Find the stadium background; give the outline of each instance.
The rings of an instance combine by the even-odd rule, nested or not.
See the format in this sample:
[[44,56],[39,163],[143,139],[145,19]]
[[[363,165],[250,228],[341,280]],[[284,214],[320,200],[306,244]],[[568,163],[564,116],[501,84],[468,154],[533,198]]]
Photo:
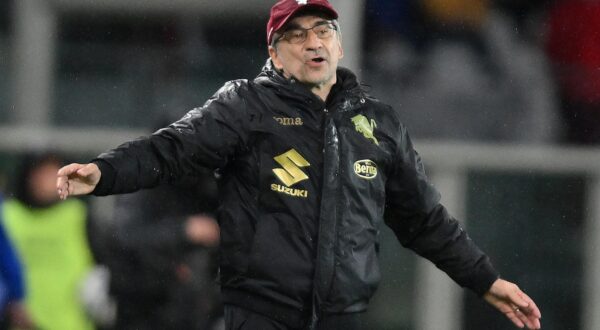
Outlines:
[[[461,32],[474,21],[479,38],[455,38],[455,34],[423,31],[421,17],[394,14],[407,12],[416,1],[360,1],[331,0],[340,11],[346,57],[342,64],[351,68],[371,87],[375,96],[396,106],[413,132],[415,143],[435,184],[442,191],[444,204],[464,223],[472,237],[485,250],[505,278],[516,282],[536,300],[543,314],[544,329],[600,329],[600,148],[559,144],[562,131],[555,83],[543,47],[544,16],[551,1],[534,1],[520,7],[513,1],[479,1],[485,14],[469,13],[463,17]],[[143,134],[165,113],[175,117],[201,104],[227,80],[255,77],[266,58],[265,27],[271,1],[131,0],[0,0],[0,170],[4,175],[1,186],[12,174],[19,155],[28,150],[54,149],[65,153],[73,160],[83,161],[103,150]],[[400,247],[388,230],[384,228],[381,253],[383,281],[369,311],[374,329],[512,329],[511,325],[471,294],[463,291],[433,267]],[[86,199],[100,218],[110,219],[112,198]],[[447,108],[465,110],[463,114],[443,112]],[[423,40],[436,40],[423,50]],[[450,124],[460,131],[444,131]],[[435,0],[423,2],[435,7]]]

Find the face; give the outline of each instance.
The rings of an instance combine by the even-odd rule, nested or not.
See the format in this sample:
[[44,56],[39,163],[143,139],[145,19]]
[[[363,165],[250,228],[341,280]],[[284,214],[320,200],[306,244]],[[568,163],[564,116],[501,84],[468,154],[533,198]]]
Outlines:
[[32,197],[37,201],[44,204],[53,202],[59,199],[56,193],[56,173],[60,168],[60,164],[50,161],[49,162],[45,162],[31,172],[28,184]]
[[[274,47],[269,46],[269,53],[273,63],[276,68],[283,71],[285,77],[289,78],[294,77],[300,82],[312,86],[334,85],[336,81],[336,71],[338,62],[343,56],[343,52],[337,31],[331,37],[320,39],[315,32],[315,30],[309,30],[305,41],[298,43],[292,43],[285,39],[278,41]],[[292,19],[286,26],[294,26],[305,29],[309,29],[328,20],[317,16],[302,16]]]

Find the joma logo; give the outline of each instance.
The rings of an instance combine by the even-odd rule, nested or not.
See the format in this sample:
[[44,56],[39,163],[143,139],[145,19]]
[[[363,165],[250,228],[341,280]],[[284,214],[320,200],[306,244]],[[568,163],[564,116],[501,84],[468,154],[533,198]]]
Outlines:
[[298,117],[294,118],[290,117],[273,117],[280,125],[287,126],[302,126],[303,124],[302,118]]

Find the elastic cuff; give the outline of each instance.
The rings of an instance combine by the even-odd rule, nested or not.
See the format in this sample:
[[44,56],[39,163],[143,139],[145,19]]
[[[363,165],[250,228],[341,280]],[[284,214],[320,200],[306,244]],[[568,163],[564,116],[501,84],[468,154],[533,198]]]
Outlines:
[[479,296],[483,296],[487,292],[488,292],[494,282],[500,277],[498,273],[489,262],[482,265],[478,272],[477,278],[478,278],[474,285],[471,289]]
[[95,196],[104,196],[109,195],[112,187],[113,187],[116,176],[116,172],[113,166],[109,163],[102,159],[93,159],[92,163],[96,164],[100,170],[101,174],[100,180],[91,194]]

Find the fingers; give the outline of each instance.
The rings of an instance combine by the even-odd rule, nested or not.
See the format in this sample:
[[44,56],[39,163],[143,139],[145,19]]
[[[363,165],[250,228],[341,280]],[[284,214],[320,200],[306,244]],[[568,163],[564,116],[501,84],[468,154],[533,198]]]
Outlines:
[[514,324],[520,328],[524,328],[525,324],[518,315],[517,313],[518,309],[518,307],[502,301],[497,301],[497,302],[493,304]]
[[519,328],[527,327],[529,329],[540,329],[541,325],[540,320],[541,316],[541,312],[532,299],[519,289],[517,285],[501,279],[498,279],[484,296],[484,298],[502,312],[512,322]]
[[523,292],[519,291],[518,293],[522,300],[527,302],[527,306],[521,307],[517,307],[516,313],[520,318],[527,326],[530,329],[541,329],[540,317],[541,319],[541,313],[539,309],[533,300]]
[[[540,329],[541,325],[540,321],[541,313],[532,299],[519,289],[517,291],[510,295],[510,306],[512,310],[506,315],[519,327],[525,326],[529,329]],[[515,323],[515,319],[519,321]]]
[[521,291],[520,295],[523,300],[527,301],[528,305],[527,307],[524,307],[527,312],[532,315],[538,318],[541,318],[541,312],[535,303],[528,295]]
[[87,164],[82,164],[75,163],[62,167],[57,173],[57,180],[56,187],[59,197],[63,200],[67,198],[68,196],[88,193],[92,191],[98,182],[101,174],[97,166],[93,163]]
[[517,319],[529,329],[539,329],[541,328],[541,324],[539,318],[535,316],[528,313],[527,311],[517,307],[515,307],[514,310],[514,314]]
[[523,293],[518,286],[514,285],[512,290],[508,292],[509,298],[512,304],[516,305],[519,308],[528,308],[529,306],[529,301],[525,299],[524,298]]
[[57,180],[57,191],[58,195],[61,200],[66,200],[66,199],[70,194],[68,181],[66,177],[59,177]]
[[538,318],[527,314],[527,312],[516,305],[512,304],[503,303],[499,308],[502,313],[516,326],[520,328],[535,329],[540,329],[541,325]]
[[526,323],[519,317],[517,312],[510,312],[506,314],[505,314],[513,324],[520,328],[524,328]]
[[59,177],[62,176],[68,176],[76,172],[85,166],[84,164],[73,163],[60,168],[57,174]]
[[57,182],[56,186],[58,195],[60,199],[64,200],[70,195],[69,188],[69,176],[78,171],[84,165],[74,163],[63,167],[57,172]]

